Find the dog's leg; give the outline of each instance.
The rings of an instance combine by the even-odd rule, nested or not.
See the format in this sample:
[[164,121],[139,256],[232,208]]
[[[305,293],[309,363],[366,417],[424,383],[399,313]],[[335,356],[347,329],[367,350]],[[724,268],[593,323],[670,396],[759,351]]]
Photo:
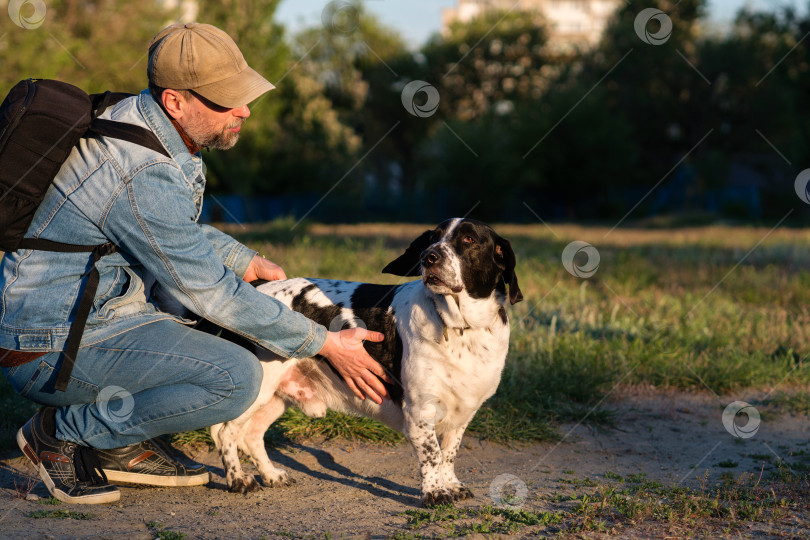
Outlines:
[[419,411],[416,411],[416,417],[408,410],[406,404],[405,417],[405,429],[404,433],[412,445],[420,465],[421,483],[421,502],[424,507],[452,504],[454,498],[452,493],[445,486],[442,471],[442,452],[432,423],[420,418]]
[[237,443],[239,439],[239,435],[246,423],[251,419],[251,409],[236,419],[217,426],[218,430],[212,428],[212,438],[214,433],[218,434],[214,440],[217,445],[226,475],[226,483],[230,491],[244,493],[255,490],[261,487],[253,476],[245,473],[242,468],[239,460]]
[[221,440],[219,436],[221,432],[223,425],[222,423],[210,426],[210,434],[214,443],[216,448],[221,448]]
[[277,487],[288,486],[295,482],[284,470],[274,467],[268,456],[264,442],[264,435],[270,425],[282,415],[287,407],[284,401],[279,396],[274,396],[271,401],[255,412],[245,427],[240,446],[258,469],[266,487]]
[[442,454],[442,474],[445,485],[452,493],[454,500],[461,500],[474,497],[472,491],[461,483],[456,476],[454,469],[454,464],[458,449],[464,433],[466,429],[466,425],[462,427],[445,433],[440,437],[440,443]]
[[259,397],[248,409],[235,419],[218,425],[212,426],[211,431],[212,437],[219,452],[225,472],[228,489],[233,492],[247,493],[261,488],[261,486],[252,474],[246,474],[242,468],[238,453],[240,449],[253,458],[254,454],[244,442],[244,436],[248,431],[254,415],[259,414],[274,394],[277,376],[272,370],[280,368],[280,364],[276,362],[267,362],[262,364],[264,373]]
[[[255,481],[251,483],[242,470],[240,462],[238,458],[238,448],[234,445],[230,445],[226,444],[228,434],[232,432],[233,426],[229,426],[230,422],[226,422],[211,426],[210,433],[221,459],[226,476],[226,482],[229,490],[234,492],[238,491],[244,493],[251,491],[260,487]],[[246,477],[247,480],[240,482],[234,479]]]

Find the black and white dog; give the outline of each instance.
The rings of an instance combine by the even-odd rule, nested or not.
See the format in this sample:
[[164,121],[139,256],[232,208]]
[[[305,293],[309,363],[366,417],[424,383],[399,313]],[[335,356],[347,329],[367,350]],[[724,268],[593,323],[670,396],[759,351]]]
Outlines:
[[299,278],[260,284],[257,289],[332,330],[360,326],[385,334],[383,343],[365,342],[368,352],[383,365],[395,383],[387,386],[391,399],[379,404],[357,398],[323,358],[281,359],[262,349],[256,349],[264,370],[260,395],[250,408],[237,419],[211,427],[211,433],[223,462],[230,491],[245,492],[259,487],[255,478],[242,470],[237,451],[242,450],[257,467],[266,486],[290,485],[291,481],[286,472],[275,467],[268,458],[263,439],[265,431],[290,406],[298,406],[307,416],[323,417],[328,409],[369,416],[405,434],[416,452],[421,471],[421,503],[426,506],[445,504],[473,495],[455,476],[454,459],[466,427],[482,404],[496,391],[507,354],[510,329],[505,306],[523,300],[515,271],[515,256],[510,243],[485,224],[474,220],[454,218],[417,237],[401,256],[386,266],[382,272],[422,278],[400,285],[379,285],[321,279]]

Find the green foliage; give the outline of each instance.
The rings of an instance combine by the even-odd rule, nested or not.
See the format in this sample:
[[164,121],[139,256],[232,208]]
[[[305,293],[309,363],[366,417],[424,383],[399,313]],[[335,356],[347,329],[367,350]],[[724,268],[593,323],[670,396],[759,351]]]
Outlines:
[[0,381],[0,409],[5,411],[0,419],[0,450],[6,450],[17,447],[14,435],[19,428],[34,414],[37,408],[36,404],[28,400],[22,398],[16,394],[4,377]]
[[[250,64],[279,87],[253,103],[240,143],[231,151],[206,153],[210,192],[273,195],[292,194],[317,201],[314,217],[430,221],[471,211],[484,220],[532,220],[526,206],[545,219],[621,219],[666,212],[700,212],[703,217],[780,218],[796,203],[791,183],[797,164],[810,161],[810,128],[802,121],[810,112],[806,96],[810,88],[810,45],[803,39],[810,27],[810,17],[786,8],[772,13],[741,10],[727,33],[713,32],[705,20],[706,0],[631,0],[620,3],[596,48],[562,48],[541,17],[519,12],[486,11],[468,23],[456,24],[411,52],[394,29],[381,24],[359,1],[324,11],[324,23],[290,36],[274,17],[279,0],[214,1],[198,1],[196,19],[220,26],[236,39]],[[61,78],[94,92],[108,88],[136,92],[145,86],[146,47],[157,31],[182,15],[162,2],[56,0],[48,3],[45,24],[36,30],[21,29],[6,19],[0,37],[3,88],[27,76]],[[435,86],[441,98],[436,113],[422,118],[409,114],[401,104],[402,88],[417,79]],[[636,32],[636,16],[650,6],[662,10],[673,24],[666,43],[645,44]],[[743,187],[760,195],[753,203],[740,194]],[[736,186],[736,196],[717,195],[728,186]],[[658,198],[669,186],[679,196]]]
[[4,16],[0,28],[0,62],[4,67],[0,77],[0,88],[7,89],[18,81],[29,77],[40,78],[57,78],[71,83],[91,92],[110,90],[137,92],[146,87],[146,54],[149,42],[156,33],[179,15],[179,10],[166,8],[164,1],[148,0],[141,2],[128,2],[121,0],[100,0],[89,3],[76,0],[54,0],[46,3],[47,12],[43,24],[35,29],[21,29]]
[[[491,534],[515,534],[520,532],[526,527],[540,527],[544,528],[558,524],[562,522],[565,514],[560,512],[535,512],[488,506],[477,508],[456,508],[452,506],[442,506],[429,510],[408,510],[404,512],[409,529],[423,529],[428,526],[435,525],[444,530],[452,537],[461,537],[476,533]],[[403,535],[399,538],[409,538]]]
[[147,527],[161,540],[182,540],[186,537],[185,533],[174,531],[169,530],[165,529],[164,524],[160,522],[148,522]]
[[404,440],[403,436],[378,422],[363,417],[351,416],[329,411],[324,419],[314,419],[307,416],[295,407],[287,411],[274,425],[272,431],[294,440],[313,438],[321,438],[366,441],[384,444],[395,444]]
[[88,512],[87,513],[75,511],[58,509],[60,510],[38,510],[30,512],[27,516],[34,519],[50,518],[57,519],[63,519],[86,520],[93,519],[93,514]]
[[453,118],[463,123],[483,117],[497,107],[508,110],[516,103],[537,101],[545,94],[550,79],[545,73],[555,67],[550,61],[551,53],[545,49],[547,38],[543,22],[523,12],[487,12],[468,23],[452,25],[447,36],[433,39],[421,49],[429,72],[429,81],[437,85],[441,94],[441,112],[444,119]]

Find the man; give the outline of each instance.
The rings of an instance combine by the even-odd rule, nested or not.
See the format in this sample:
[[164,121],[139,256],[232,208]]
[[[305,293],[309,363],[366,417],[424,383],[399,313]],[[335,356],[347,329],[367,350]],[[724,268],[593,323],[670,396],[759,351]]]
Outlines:
[[381,341],[382,335],[360,329],[332,332],[253,289],[249,281],[285,279],[284,270],[216,229],[198,224],[205,180],[199,151],[204,147],[227,149],[236,144],[241,126],[250,114],[247,104],[275,87],[248,66],[232,38],[210,24],[175,24],[161,31],[150,44],[148,66],[149,89],[108,109],[101,117],[145,127],[156,135],[171,157],[132,143],[106,137],[82,139],[58,173],[25,236],[90,246],[112,242],[119,250],[97,262],[100,281],[66,392],[54,390],[54,382],[88,263],[87,254],[21,250],[7,254],[0,264],[0,366],[17,393],[45,406],[17,433],[17,442],[53,495],[66,502],[103,503],[119,500],[119,490],[108,481],[168,486],[204,484],[210,476],[203,466],[184,466],[154,437],[205,427],[237,417],[255,400],[263,375],[257,358],[242,347],[192,328],[189,322],[159,311],[151,301],[149,283],[156,282],[163,292],[193,312],[284,357],[306,357],[320,354],[327,358],[357,395],[380,403],[385,396],[384,371],[362,348],[362,339]]

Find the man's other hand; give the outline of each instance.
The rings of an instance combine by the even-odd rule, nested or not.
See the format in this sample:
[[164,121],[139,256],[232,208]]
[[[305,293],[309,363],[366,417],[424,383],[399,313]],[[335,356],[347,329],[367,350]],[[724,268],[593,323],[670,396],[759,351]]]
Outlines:
[[286,279],[286,274],[280,266],[265,258],[257,254],[250,263],[246,272],[243,278],[248,283],[258,280],[274,281]]
[[339,372],[356,396],[362,399],[369,398],[377,404],[382,404],[383,398],[388,397],[388,393],[382,381],[393,382],[385,372],[382,366],[371,357],[363,347],[363,340],[378,342],[383,341],[384,335],[378,332],[369,331],[363,328],[352,328],[334,332],[328,332],[327,340],[320,352],[332,365]]

